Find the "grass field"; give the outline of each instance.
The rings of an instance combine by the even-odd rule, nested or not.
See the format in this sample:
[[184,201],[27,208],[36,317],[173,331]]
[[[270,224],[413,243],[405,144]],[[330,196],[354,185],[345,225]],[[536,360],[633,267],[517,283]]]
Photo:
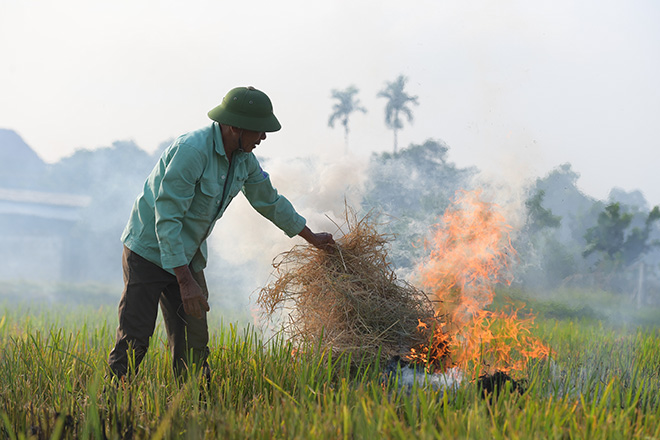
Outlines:
[[114,306],[36,306],[32,303],[6,303],[0,307],[0,438],[23,438],[333,438],[598,438],[660,438],[660,331],[654,326],[660,317],[658,308],[625,311],[630,300],[610,297],[602,308],[591,307],[594,293],[581,295],[585,303],[575,302],[580,295],[568,294],[574,303],[526,299],[538,314],[536,334],[554,350],[553,358],[531,364],[517,377],[524,390],[511,390],[515,382],[507,382],[499,394],[484,396],[477,382],[467,376],[459,386],[446,389],[420,385],[402,387],[395,377],[385,381],[385,365],[364,364],[352,369],[350,360],[311,348],[292,357],[292,347],[277,339],[265,340],[245,319],[223,322],[217,310],[210,316],[212,379],[206,388],[194,377],[182,385],[173,381],[163,328],[160,324],[137,378],[116,388],[106,377],[106,357],[113,343],[116,320]]

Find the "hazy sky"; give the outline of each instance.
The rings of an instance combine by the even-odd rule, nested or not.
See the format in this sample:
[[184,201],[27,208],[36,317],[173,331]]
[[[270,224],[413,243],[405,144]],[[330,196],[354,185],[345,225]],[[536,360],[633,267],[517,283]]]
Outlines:
[[344,153],[343,131],[326,126],[332,105],[330,90],[355,85],[368,114],[356,114],[351,121],[350,148],[358,156],[392,149],[392,133],[383,125],[385,100],[375,95],[400,73],[409,77],[408,92],[419,96],[419,106],[413,107],[415,121],[400,133],[400,147],[432,138],[443,139],[450,147],[450,159],[460,166],[474,165],[489,174],[514,181],[541,175],[567,161],[581,174],[580,187],[589,194],[604,199],[613,185],[628,190],[641,189],[652,204],[660,204],[658,127],[660,123],[660,3],[655,0],[497,0],[418,0],[404,1],[312,0],[172,1],[140,0],[90,1],[0,0],[0,128],[15,129],[46,161],[55,161],[77,149],[109,146],[113,141],[132,139],[149,152],[164,140],[209,123],[205,113],[219,102],[227,91],[237,85],[254,85],[270,95],[283,128],[259,147],[257,154],[267,157],[321,156]]

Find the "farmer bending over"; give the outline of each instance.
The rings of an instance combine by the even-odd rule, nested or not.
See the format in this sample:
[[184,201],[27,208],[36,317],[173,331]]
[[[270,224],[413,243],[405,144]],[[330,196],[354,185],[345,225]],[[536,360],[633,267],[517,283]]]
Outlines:
[[207,263],[207,237],[234,197],[242,191],[253,208],[291,237],[298,235],[322,250],[335,243],[330,233],[314,233],[306,225],[305,219],[297,213],[290,202],[273,188],[268,174],[262,170],[253,151],[266,137],[266,133],[277,131],[282,127],[273,113],[271,102],[266,94],[252,87],[238,87],[228,92],[221,103],[207,114],[214,122],[209,126],[180,136],[164,153],[147,179],[143,190],[134,203],[128,223],[122,235],[124,246],[122,267],[125,285],[119,305],[119,324],[116,336],[116,344],[109,356],[109,366],[114,375],[122,377],[128,373],[129,347],[134,350],[136,370],[147,351],[149,340],[153,333],[160,303],[172,355],[174,373],[181,377],[193,363],[208,375],[208,331],[206,314],[209,310],[207,285],[202,271]]

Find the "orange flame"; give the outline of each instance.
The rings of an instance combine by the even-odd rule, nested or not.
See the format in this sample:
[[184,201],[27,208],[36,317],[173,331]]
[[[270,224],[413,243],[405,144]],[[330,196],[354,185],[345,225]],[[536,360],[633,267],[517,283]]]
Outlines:
[[413,348],[409,356],[412,361],[431,365],[437,370],[449,366],[448,358],[451,353],[453,363],[463,367],[472,366],[477,370],[521,371],[529,359],[547,357],[551,350],[530,334],[530,329],[533,325],[534,317],[521,318],[517,309],[510,308],[504,311],[488,311],[484,308],[493,302],[494,294],[493,286],[498,283],[511,283],[512,277],[508,270],[510,260],[516,255],[509,236],[510,227],[494,205],[481,200],[481,191],[457,193],[457,201],[446,211],[440,224],[434,227],[432,237],[426,244],[430,256],[418,268],[420,284],[437,300],[435,323],[419,323],[418,330],[429,334],[430,341],[427,346]]

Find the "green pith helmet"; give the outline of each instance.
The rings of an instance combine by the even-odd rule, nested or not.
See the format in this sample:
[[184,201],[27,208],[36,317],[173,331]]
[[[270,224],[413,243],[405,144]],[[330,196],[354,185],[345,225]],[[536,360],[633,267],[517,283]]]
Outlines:
[[247,87],[238,87],[231,90],[224,97],[222,103],[208,112],[208,116],[213,120],[222,124],[257,132],[274,132],[280,130],[281,126],[274,114],[271,102],[267,95],[251,86]]

